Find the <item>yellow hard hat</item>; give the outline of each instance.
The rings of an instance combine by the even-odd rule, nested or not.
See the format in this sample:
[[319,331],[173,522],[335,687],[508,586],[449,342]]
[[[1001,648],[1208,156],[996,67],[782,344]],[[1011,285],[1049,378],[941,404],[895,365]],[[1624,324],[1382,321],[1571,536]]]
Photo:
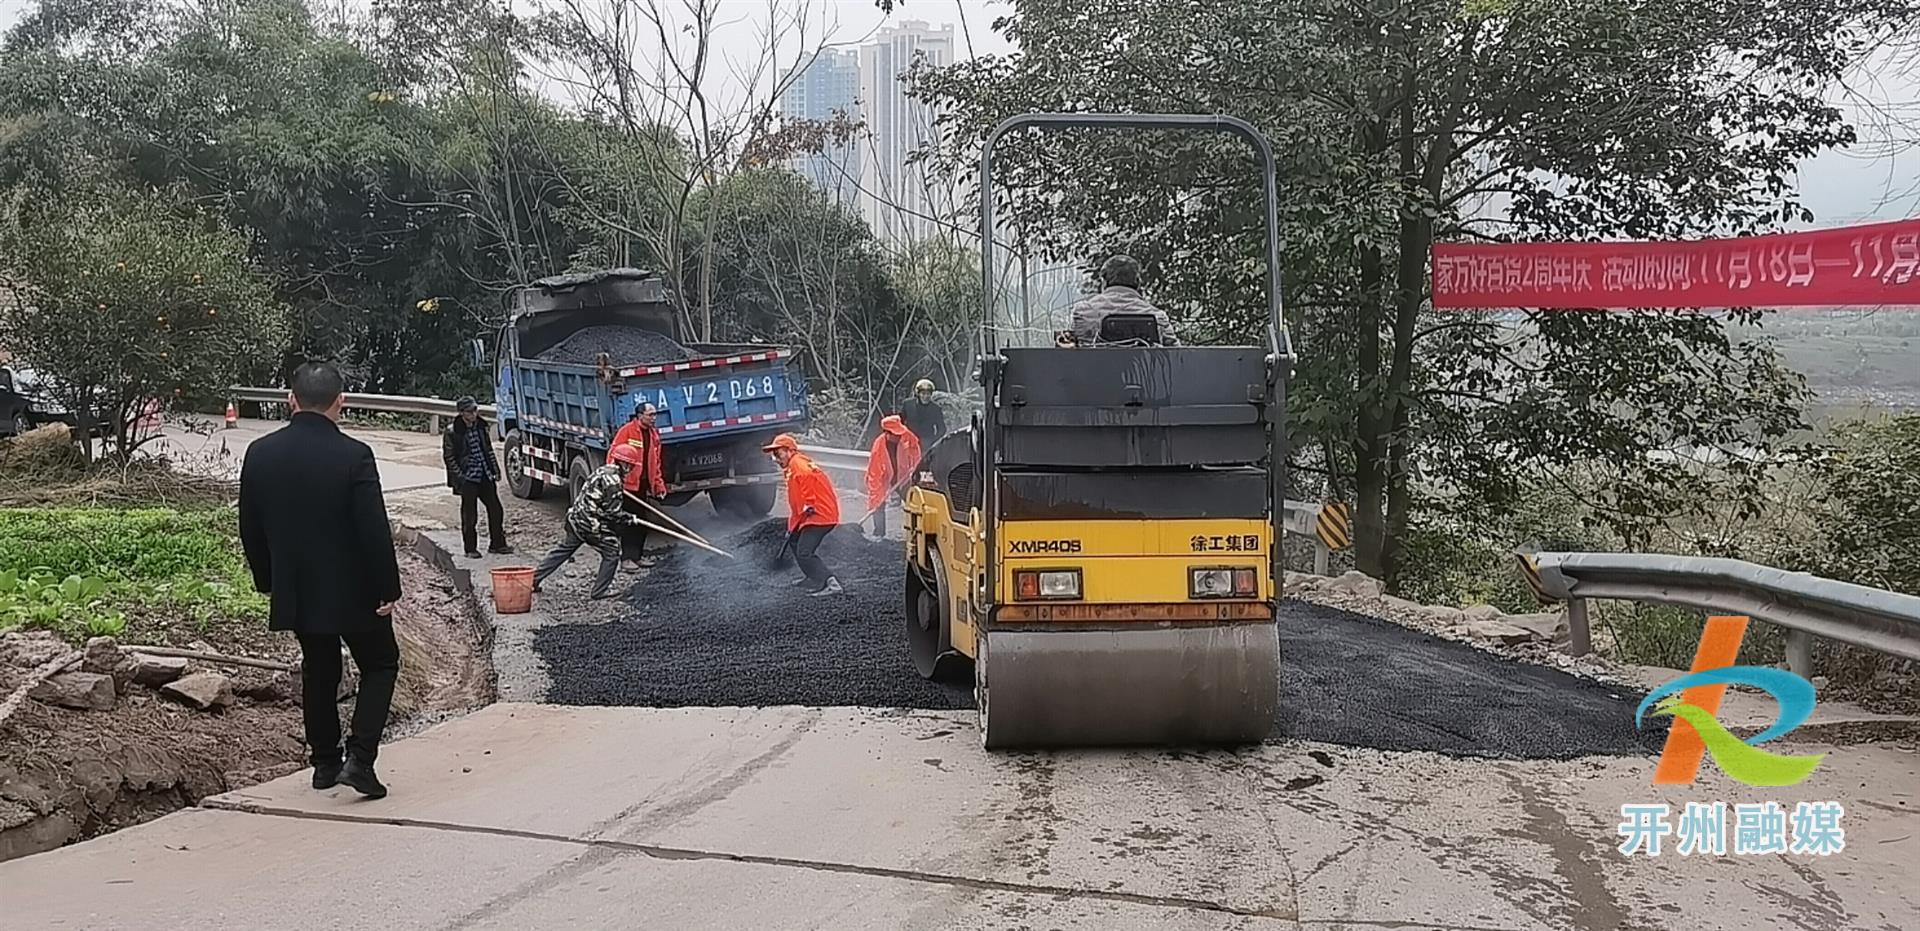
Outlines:
[[930,379],[922,378],[916,382],[914,389],[916,392],[925,391],[930,392],[935,390],[935,385]]

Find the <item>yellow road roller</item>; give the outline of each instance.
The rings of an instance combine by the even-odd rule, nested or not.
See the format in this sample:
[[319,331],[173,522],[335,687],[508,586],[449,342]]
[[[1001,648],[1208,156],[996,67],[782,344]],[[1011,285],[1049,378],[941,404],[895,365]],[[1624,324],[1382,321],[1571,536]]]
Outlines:
[[[1028,114],[1004,121],[989,137],[982,156],[981,191],[991,193],[993,145],[1008,131],[1031,127],[1189,128],[1237,133],[1259,152],[1266,176],[1267,346],[1175,347],[1159,345],[1153,315],[1104,321],[1098,342],[1078,348],[998,347],[988,314],[980,373],[986,403],[970,427],[930,443],[906,494],[905,634],[914,666],[926,678],[972,675],[983,743],[988,749],[1087,746],[1237,744],[1262,741],[1272,728],[1278,700],[1276,605],[1280,581],[1286,452],[1283,402],[1292,359],[1280,311],[1274,166],[1266,140],[1251,125],[1225,116]],[[987,295],[994,294],[992,236],[985,234],[982,259]],[[983,196],[983,232],[994,231],[992,196]]]

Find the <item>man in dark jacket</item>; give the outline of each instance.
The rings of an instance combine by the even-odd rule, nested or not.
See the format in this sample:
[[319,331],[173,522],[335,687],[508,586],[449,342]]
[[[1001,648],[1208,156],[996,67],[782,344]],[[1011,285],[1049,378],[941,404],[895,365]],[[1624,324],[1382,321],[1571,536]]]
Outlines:
[[903,405],[900,414],[905,426],[923,445],[930,446],[945,436],[947,432],[944,414],[940,406],[934,399],[935,385],[931,380],[923,378],[915,384],[914,397]]
[[456,404],[458,414],[443,435],[443,453],[448,485],[461,499],[462,534],[467,558],[480,558],[477,546],[478,504],[484,504],[487,511],[491,554],[511,553],[504,532],[503,510],[497,491],[500,469],[486,423],[479,418],[475,398],[461,397]]
[[[374,455],[367,445],[344,435],[337,426],[344,384],[337,367],[309,362],[293,373],[289,402],[294,413],[288,425],[249,445],[240,476],[239,521],[243,547],[257,590],[270,595],[270,629],[293,631],[301,644],[304,724],[314,770],[313,787],[324,789],[341,782],[374,799],[387,794],[373,771],[377,747],[386,723],[400,662],[390,614],[401,596],[400,577]],[[361,675],[344,762],[336,701],[342,672],[341,644],[344,640]]]

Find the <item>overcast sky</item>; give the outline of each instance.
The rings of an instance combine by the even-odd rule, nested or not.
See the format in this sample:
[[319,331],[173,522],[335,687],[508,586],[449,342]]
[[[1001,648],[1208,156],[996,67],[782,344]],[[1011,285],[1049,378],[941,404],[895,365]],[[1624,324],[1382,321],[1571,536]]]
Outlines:
[[[1825,154],[1803,165],[1799,185],[1820,226],[1920,215],[1920,129],[1920,87],[1911,81],[1876,76],[1869,70],[1854,77],[1858,98],[1838,101],[1861,128],[1862,142],[1850,150]],[[799,44],[856,46],[891,21],[922,21],[934,26],[954,25],[959,55],[1008,53],[1014,48],[991,28],[992,21],[1011,12],[1012,0],[905,0],[891,17],[882,14],[870,0],[773,0],[774,16],[805,20],[805,40],[792,40],[777,56],[781,62],[792,62],[800,53]],[[764,48],[771,0],[719,0],[721,13],[717,39],[725,63],[715,69],[731,87],[722,96],[744,95],[746,89],[724,75],[756,73],[755,63]],[[0,0],[0,28],[10,27],[30,5],[31,0]]]

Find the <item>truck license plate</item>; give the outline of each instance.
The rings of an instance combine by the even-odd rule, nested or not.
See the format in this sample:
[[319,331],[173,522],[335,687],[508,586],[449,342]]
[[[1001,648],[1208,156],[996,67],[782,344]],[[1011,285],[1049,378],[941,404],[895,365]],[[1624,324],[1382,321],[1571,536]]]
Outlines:
[[690,467],[712,466],[722,464],[725,459],[725,452],[718,452],[689,456],[685,464]]
[[736,378],[687,384],[681,386],[683,405],[689,407],[719,404],[729,400],[737,401],[771,397],[775,395],[774,375],[764,376]]

